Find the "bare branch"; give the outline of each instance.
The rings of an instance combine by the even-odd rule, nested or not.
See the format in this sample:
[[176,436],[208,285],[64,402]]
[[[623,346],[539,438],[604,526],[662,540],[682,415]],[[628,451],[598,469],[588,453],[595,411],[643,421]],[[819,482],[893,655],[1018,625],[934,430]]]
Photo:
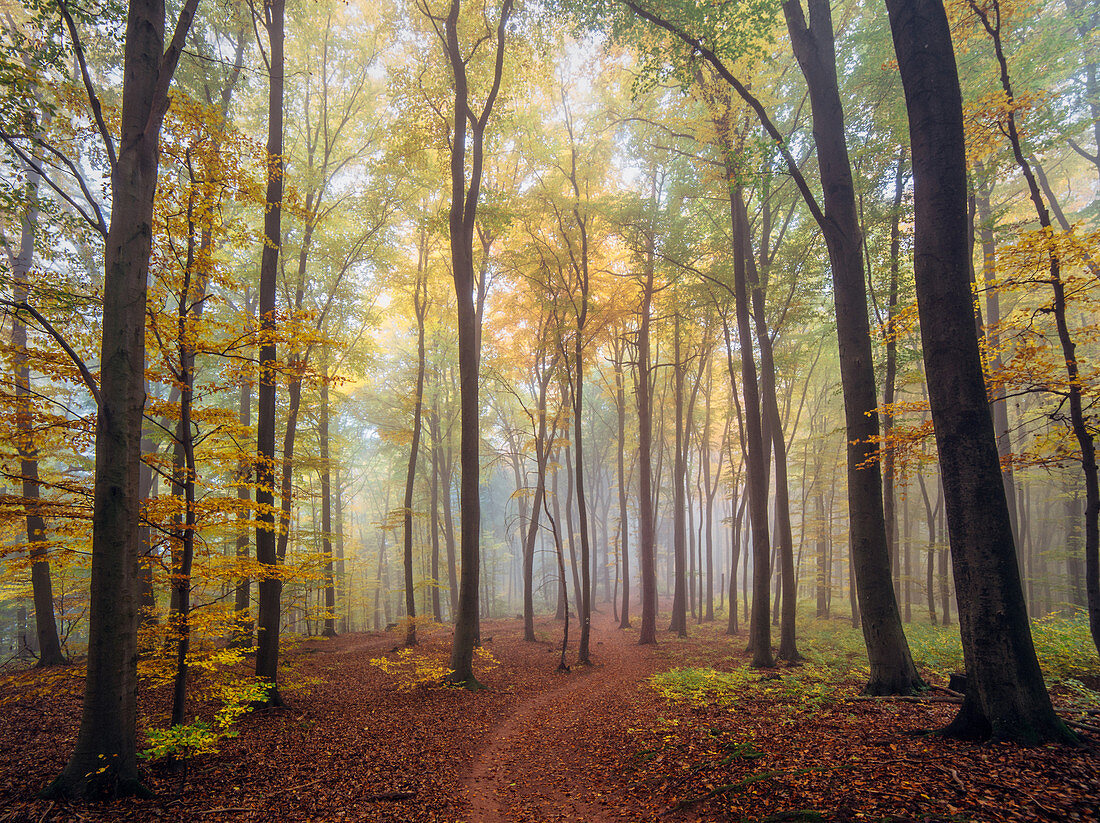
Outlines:
[[111,168],[117,164],[117,157],[112,137],[106,125],[102,112],[102,107],[89,72],[83,46],[75,22],[70,14],[66,0],[58,0],[59,10],[72,39],[74,49],[81,75],[97,127],[99,133],[104,142]]
[[16,136],[0,131],[0,138],[25,165],[39,175],[56,194],[73,208],[79,216],[101,235],[106,236],[108,229],[102,212],[81,172],[71,160],[59,150],[43,141],[35,139],[36,143],[59,159],[62,164],[68,168],[85,198],[93,213],[89,213],[82,205],[59,185],[46,170],[44,165],[18,145]]

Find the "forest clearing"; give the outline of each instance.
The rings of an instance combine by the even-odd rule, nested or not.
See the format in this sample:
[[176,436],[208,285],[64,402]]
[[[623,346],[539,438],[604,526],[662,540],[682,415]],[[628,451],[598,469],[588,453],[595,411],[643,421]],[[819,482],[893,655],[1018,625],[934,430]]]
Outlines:
[[[657,647],[637,647],[637,631],[618,629],[607,615],[597,615],[593,629],[594,665],[557,671],[562,622],[539,620],[537,642],[523,641],[521,621],[493,620],[483,626],[493,660],[477,667],[486,688],[475,693],[384,672],[369,661],[397,657],[395,631],[306,640],[288,653],[287,706],[242,717],[238,735],[180,768],[154,762],[146,774],[156,798],[90,805],[42,800],[36,794],[62,766],[76,729],[79,682],[74,672],[29,672],[0,682],[0,738],[6,741],[0,768],[0,821],[408,821],[495,823],[499,821],[896,821],[1096,821],[1100,802],[1100,731],[1084,733],[1089,749],[956,742],[937,735],[957,707],[943,688],[906,701],[862,697],[859,640],[849,627],[846,647],[826,639],[846,632],[840,624],[809,629],[809,662],[762,672],[747,667],[743,637],[726,638],[711,626],[694,627],[689,639],[664,638]],[[1040,656],[1064,675],[1051,678],[1061,714],[1095,724],[1100,706],[1072,690],[1075,683],[1100,684],[1100,668],[1087,661],[1088,642],[1079,629],[1076,648],[1063,626]],[[930,682],[947,681],[939,668],[959,659],[945,631],[913,651]],[[451,633],[441,627],[424,630],[417,656],[445,661]],[[163,690],[142,696],[143,716],[153,723],[169,702]]]

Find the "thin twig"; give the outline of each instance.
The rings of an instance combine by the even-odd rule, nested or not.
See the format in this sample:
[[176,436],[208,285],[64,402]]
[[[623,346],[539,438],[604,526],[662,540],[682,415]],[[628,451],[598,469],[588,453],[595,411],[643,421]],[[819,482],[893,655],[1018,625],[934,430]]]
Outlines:
[[46,819],[48,815],[55,805],[57,801],[51,801],[40,817],[38,819],[38,823],[43,823]]
[[196,814],[201,815],[205,815],[218,813],[237,812],[253,812],[257,810],[247,807],[224,807],[197,811]]

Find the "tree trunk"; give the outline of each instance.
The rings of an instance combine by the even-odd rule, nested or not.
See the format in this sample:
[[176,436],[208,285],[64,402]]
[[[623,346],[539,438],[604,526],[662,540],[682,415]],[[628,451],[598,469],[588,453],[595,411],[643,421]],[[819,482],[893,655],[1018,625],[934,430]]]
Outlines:
[[328,359],[327,346],[322,346],[321,363],[320,403],[318,433],[321,467],[320,483],[321,487],[321,508],[322,553],[325,562],[324,571],[324,595],[325,609],[323,637],[336,637],[336,592],[334,559],[332,545],[332,477],[330,447],[330,400],[328,384]]
[[647,228],[645,232],[644,277],[637,351],[637,377],[636,388],[639,434],[639,501],[638,506],[639,528],[639,569],[642,594],[642,617],[639,639],[641,645],[656,644],[656,621],[658,605],[656,573],[652,464],[652,423],[650,349],[650,326],[655,273],[655,246],[652,228]]
[[[458,31],[461,0],[451,0],[442,35],[455,86],[455,99],[450,158],[451,196],[449,215],[452,274],[457,298],[458,354],[460,389],[460,535],[461,571],[449,681],[473,689],[479,687],[472,670],[473,650],[479,639],[478,604],[480,561],[479,436],[479,409],[480,315],[474,298],[481,285],[475,283],[473,256],[473,238],[482,176],[484,131],[501,83],[507,23],[512,10],[512,0],[504,0],[496,31],[494,80],[481,113],[477,116],[470,107],[465,58],[461,50]],[[467,127],[471,123],[470,178],[467,184]]]
[[434,621],[443,623],[440,593],[440,553],[439,534],[440,530],[439,491],[441,452],[441,445],[438,440],[438,423],[434,400],[429,415],[429,434],[431,438],[431,470],[432,474],[430,495],[431,519],[431,573],[433,582],[431,600]]
[[414,312],[417,323],[417,366],[412,425],[412,437],[408,461],[403,506],[403,556],[406,611],[407,619],[405,644],[408,648],[417,645],[415,592],[413,572],[413,498],[416,470],[422,427],[423,396],[426,366],[425,331],[425,319],[427,307],[427,231],[422,229],[418,268],[414,296]]
[[[734,286],[738,332],[740,343],[742,387],[744,406],[747,478],[753,551],[753,596],[749,646],[753,656],[752,665],[757,668],[774,666],[775,662],[772,654],[769,613],[770,559],[768,516],[768,495],[759,393],[753,348],[746,267],[749,254],[747,221],[742,192],[731,158],[726,170],[730,189],[731,225],[734,259]],[[727,146],[733,146],[726,133],[724,141]]]
[[[242,451],[238,464],[237,502],[238,500],[236,551],[238,562],[246,561],[249,556],[249,523],[253,520],[254,512],[251,502],[251,483],[258,464]],[[252,646],[254,625],[251,616],[251,575],[241,574],[235,586],[234,604],[236,631],[235,644],[246,648]],[[251,409],[252,381],[247,377],[241,380],[238,409],[238,421],[243,431],[251,430]],[[254,307],[250,293],[246,289],[245,300],[247,314],[252,316]]]
[[351,616],[351,589],[350,580],[346,574],[346,568],[343,521],[344,517],[343,496],[343,486],[338,459],[334,471],[334,497],[333,508],[335,543],[335,570],[334,589],[335,612],[339,627],[338,632],[350,632]]
[[900,261],[900,223],[905,181],[904,176],[906,150],[903,146],[899,151],[895,175],[895,189],[890,220],[890,275],[887,298],[887,313],[883,331],[886,355],[883,397],[882,429],[883,451],[882,461],[883,483],[883,504],[888,550],[894,570],[899,568],[897,537],[895,461],[892,439],[895,417],[893,406],[895,401],[897,374],[897,333],[895,327],[897,308]]
[[818,556],[816,590],[817,597],[816,604],[817,609],[816,616],[821,620],[829,617],[828,587],[830,579],[827,549],[824,497],[820,492],[815,496],[817,517],[819,521],[817,545]]
[[978,219],[978,231],[982,252],[982,270],[986,300],[986,324],[985,331],[989,356],[988,366],[993,398],[990,402],[1011,524],[1016,545],[1021,546],[1016,503],[1016,486],[1014,472],[1011,461],[1012,446],[1008,415],[1008,405],[1004,396],[1004,390],[998,380],[1003,367],[1000,343],[1000,328],[1001,316],[999,294],[996,282],[996,248],[989,185],[979,166],[975,201]]
[[[939,498],[937,494],[937,504],[934,511],[923,475],[918,472],[917,477],[925,508],[928,525],[928,560],[926,578],[928,606],[932,625],[936,625],[937,621],[936,614],[934,583],[934,562],[936,551],[936,515],[939,508]],[[946,614],[946,596],[944,600]]]
[[909,114],[915,187],[915,275],[931,411],[934,422],[959,601],[961,634],[968,678],[965,702],[946,733],[967,737],[991,737],[1029,743],[1076,740],[1053,710],[1034,651],[1021,585],[978,347],[969,277],[966,165],[961,97],[948,20],[938,0],[888,0],[888,10]]
[[574,413],[573,422],[577,505],[581,555],[580,559],[581,575],[579,586],[579,611],[580,635],[578,651],[578,663],[582,665],[592,665],[589,646],[590,639],[592,590],[591,559],[592,555],[584,481],[582,436],[583,390],[583,349],[581,336],[584,324],[583,320],[578,319],[577,334],[574,351],[575,365],[575,382],[573,394]]
[[[796,645],[795,628],[797,597],[787,469],[787,446],[776,391],[776,374],[772,344],[765,315],[766,276],[761,276],[751,255],[747,255],[748,275],[752,285],[751,296],[757,339],[760,347],[762,412],[767,425],[765,436],[770,435],[775,464],[775,518],[778,541],[777,548],[780,564],[781,607],[779,659],[794,662],[803,659]],[[767,243],[768,222],[766,218],[763,244]]]
[[284,38],[285,0],[269,0],[264,5],[265,21],[269,42],[269,123],[266,155],[269,168],[265,205],[264,240],[260,272],[259,316],[262,339],[259,354],[260,374],[257,417],[256,559],[265,569],[258,583],[259,598],[257,624],[256,676],[270,685],[265,703],[274,706],[283,704],[277,686],[282,584],[277,572],[276,525],[274,514],[275,418],[276,407],[277,357],[275,340],[276,318],[275,312],[278,260],[281,253],[281,219],[285,162],[283,156]]
[[[37,667],[44,668],[68,663],[61,648],[54,608],[52,584],[46,539],[46,522],[39,509],[40,487],[38,464],[38,450],[34,439],[33,409],[26,326],[15,311],[11,318],[12,366],[15,390],[16,443],[20,459],[20,471],[27,543],[31,567],[32,594],[35,612],[38,657]],[[27,302],[29,289],[28,276],[33,262],[35,232],[38,214],[37,199],[40,177],[31,167],[24,167],[27,208],[20,221],[21,235],[18,255],[10,259],[13,301],[17,306]]]
[[164,49],[165,10],[160,0],[130,0],[125,43],[119,153],[111,168],[112,213],[104,253],[103,323],[95,449],[92,564],[90,581],[88,658],[83,705],[76,746],[60,776],[46,790],[51,797],[96,797],[148,792],[140,783],[136,757],[137,629],[135,578],[141,502],[138,495],[145,380],[145,314],[152,231],[152,214],[158,171],[160,129],[168,103],[168,89],[198,1],[186,0],[169,48]]
[[686,474],[683,389],[685,366],[681,358],[680,331],[680,318],[678,312],[674,318],[674,353],[675,445],[673,476],[673,501],[674,593],[670,629],[680,637],[687,637],[686,599],[686,555],[685,510]]
[[625,468],[625,442],[626,408],[623,360],[626,348],[615,338],[612,343],[614,353],[613,364],[615,379],[615,395],[617,419],[617,475],[619,514],[618,532],[620,549],[620,561],[619,566],[622,583],[622,596],[619,620],[619,629],[631,628],[630,615],[629,533],[629,525],[627,504],[628,492]]
[[535,542],[538,535],[538,526],[546,488],[546,474],[550,444],[557,424],[547,425],[547,391],[553,372],[552,365],[543,361],[544,353],[540,351],[536,371],[538,394],[536,413],[537,421],[535,435],[536,465],[536,485],[532,506],[532,513],[524,543],[523,559],[524,639],[530,642],[536,641],[533,613],[534,609],[533,596]]
[[809,25],[803,16],[800,0],[785,0],[783,7],[794,51],[807,83],[812,109],[814,138],[825,198],[822,226],[832,270],[846,424],[850,541],[871,675],[863,691],[868,694],[907,694],[924,686],[914,666],[903,629],[892,582],[883,508],[881,475],[878,463],[872,459],[878,433],[877,404],[861,245],[850,165],[845,139],[843,111],[838,90],[833,26],[828,0],[808,0]]

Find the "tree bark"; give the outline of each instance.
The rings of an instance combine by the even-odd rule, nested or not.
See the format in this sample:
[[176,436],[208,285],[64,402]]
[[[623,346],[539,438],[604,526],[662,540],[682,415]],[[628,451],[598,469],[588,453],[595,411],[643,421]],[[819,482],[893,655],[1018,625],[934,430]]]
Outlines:
[[930,404],[935,429],[959,601],[961,634],[968,678],[965,702],[946,733],[968,737],[991,737],[1029,743],[1076,740],[1053,711],[1034,652],[1016,561],[1014,544],[978,347],[969,277],[966,165],[961,95],[947,16],[939,0],[888,0],[887,6],[905,94],[911,132],[916,212],[915,273]]
[[[769,615],[770,563],[767,486],[760,399],[753,348],[746,268],[749,254],[747,217],[733,157],[729,154],[726,172],[730,190],[731,224],[734,260],[734,288],[738,333],[740,343],[742,390],[744,398],[744,410],[747,477],[753,556],[753,594],[749,646],[752,653],[752,665],[757,668],[775,666],[775,661],[772,653]],[[733,147],[727,133],[723,139],[726,146]]]
[[[14,312],[11,319],[12,368],[15,388],[16,443],[20,460],[20,468],[26,535],[31,566],[31,579],[39,657],[37,667],[42,668],[63,665],[68,662],[62,652],[54,610],[52,583],[47,545],[46,524],[38,506],[41,497],[37,447],[33,432],[33,409],[26,327],[18,313]],[[38,214],[37,199],[40,177],[36,171],[28,166],[23,169],[26,179],[24,187],[27,200],[26,209],[20,220],[21,235],[18,254],[10,259],[13,302],[18,306],[27,302],[29,294],[28,276],[33,262],[35,232]]]
[[924,686],[912,660],[892,584],[879,464],[871,458],[878,434],[877,404],[861,245],[850,164],[845,140],[843,111],[838,88],[833,27],[828,0],[808,0],[808,25],[799,0],[785,0],[783,8],[792,45],[809,90],[815,142],[824,196],[822,231],[826,241],[833,278],[846,427],[850,532],[850,541],[871,675],[863,691],[868,694],[906,694]]
[[[238,500],[236,551],[237,561],[246,561],[249,556],[249,530],[248,526],[253,516],[250,487],[258,464],[242,451],[238,464],[237,502]],[[254,625],[251,616],[251,575],[243,574],[238,578],[235,588],[234,604],[236,631],[235,644],[246,648],[252,646]],[[238,421],[243,430],[251,429],[252,380],[246,377],[241,381],[238,408]],[[246,313],[252,318],[254,306],[250,292],[246,290],[245,299]]]
[[883,454],[882,458],[884,515],[888,550],[894,570],[899,568],[898,560],[895,463],[892,437],[895,420],[893,405],[895,401],[897,374],[897,358],[896,319],[900,262],[900,231],[901,209],[904,192],[904,170],[906,159],[906,150],[903,146],[899,152],[895,175],[895,189],[890,220],[890,275],[887,297],[887,312],[883,331],[886,357],[884,379],[882,425]]
[[[443,27],[444,46],[452,71],[455,89],[455,107],[452,125],[452,148],[450,160],[451,196],[449,215],[452,272],[458,307],[458,359],[460,382],[460,549],[462,565],[449,681],[473,689],[479,687],[472,670],[473,650],[478,641],[478,599],[480,566],[479,433],[479,411],[480,315],[475,300],[479,285],[475,283],[473,256],[473,238],[482,177],[484,132],[501,84],[507,23],[513,8],[512,0],[503,0],[495,37],[494,77],[482,111],[476,115],[471,107],[465,57],[461,50],[458,31],[461,0],[452,0]],[[467,125],[473,138],[470,148],[470,173],[467,181]]]
[[[760,352],[760,383],[764,436],[770,436],[775,466],[775,521],[778,541],[777,550],[780,561],[780,578],[781,606],[779,659],[794,662],[803,659],[797,648],[795,632],[797,598],[787,470],[787,445],[776,393],[776,373],[772,343],[765,315],[765,300],[767,288],[766,272],[759,272],[751,254],[747,256],[747,273],[751,286],[752,310]],[[770,213],[765,205],[762,249],[767,247],[770,224]]]
[[259,356],[260,373],[257,418],[257,502],[256,558],[264,570],[258,584],[258,598],[256,676],[269,685],[265,704],[276,706],[283,704],[277,686],[282,584],[277,568],[279,564],[276,548],[276,523],[274,513],[275,459],[275,421],[277,368],[275,304],[279,257],[281,253],[281,216],[284,185],[283,132],[284,76],[284,32],[285,0],[265,0],[264,22],[269,38],[268,68],[269,72],[268,133],[266,150],[268,177],[265,201],[264,240],[260,271],[259,308],[261,338]]
[[620,554],[620,573],[622,580],[622,597],[619,618],[619,629],[631,628],[630,615],[629,535],[629,527],[627,503],[628,493],[625,465],[625,454],[626,408],[623,360],[625,353],[625,346],[616,338],[612,343],[614,355],[612,364],[614,369],[617,428],[617,478],[619,513],[618,531]]
[[104,253],[103,323],[95,446],[92,562],[90,588],[88,659],[82,714],[76,746],[65,767],[46,792],[51,797],[88,797],[148,792],[139,781],[135,739],[137,680],[135,569],[141,503],[138,492],[145,388],[145,313],[152,232],[152,212],[158,172],[160,130],[168,103],[168,90],[199,0],[188,0],[182,8],[169,48],[165,50],[165,12],[162,0],[130,0],[124,49],[120,150],[111,165],[112,213]]
[[324,558],[324,595],[325,609],[323,637],[336,637],[336,579],[332,540],[333,529],[332,514],[332,475],[330,445],[330,396],[328,384],[328,355],[327,346],[323,346],[320,361],[321,370],[320,403],[318,433],[321,467],[320,481],[321,489],[321,508],[322,554]]
[[422,427],[423,396],[426,366],[425,331],[425,321],[427,306],[427,232],[422,228],[417,277],[414,294],[414,312],[417,323],[417,368],[412,425],[412,437],[407,469],[403,507],[403,555],[406,610],[407,620],[405,644],[408,648],[417,645],[415,592],[413,573],[413,514],[412,509],[415,477]]
[[642,617],[638,644],[645,645],[656,644],[656,620],[658,608],[655,551],[655,536],[652,471],[652,419],[650,361],[650,335],[651,313],[655,274],[655,249],[652,229],[647,226],[644,236],[644,277],[637,351],[637,376],[636,389],[639,435],[639,561],[642,595]]
[[681,359],[680,318],[678,312],[674,318],[674,355],[675,443],[673,474],[673,560],[674,564],[672,617],[669,629],[681,637],[687,637],[686,549],[685,500],[686,485],[685,434],[683,390],[685,366]]

